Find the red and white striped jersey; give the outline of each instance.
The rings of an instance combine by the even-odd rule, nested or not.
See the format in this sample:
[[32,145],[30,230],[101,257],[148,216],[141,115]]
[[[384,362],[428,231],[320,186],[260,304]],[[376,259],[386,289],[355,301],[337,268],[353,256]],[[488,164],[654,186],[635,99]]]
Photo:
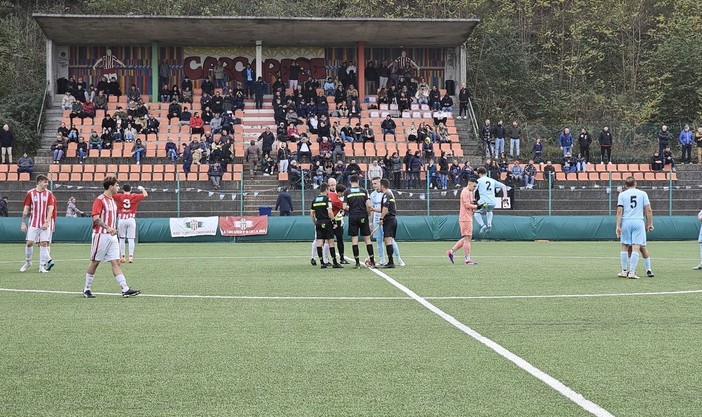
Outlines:
[[[105,225],[116,230],[117,220],[117,205],[114,199],[106,196],[105,194],[100,194],[94,201],[92,209],[92,216],[99,215]],[[93,232],[100,234],[109,233],[104,227],[94,224],[93,227]]]
[[125,219],[134,218],[139,204],[144,198],[144,194],[115,194],[113,197],[117,203],[118,207],[118,215],[119,219]]
[[55,228],[55,222],[57,213],[55,196],[48,190],[40,191],[35,188],[27,192],[24,202],[24,206],[30,206],[31,212],[29,222],[29,227],[42,227],[46,219],[49,207],[53,206],[53,213],[49,223],[49,229],[53,231]]

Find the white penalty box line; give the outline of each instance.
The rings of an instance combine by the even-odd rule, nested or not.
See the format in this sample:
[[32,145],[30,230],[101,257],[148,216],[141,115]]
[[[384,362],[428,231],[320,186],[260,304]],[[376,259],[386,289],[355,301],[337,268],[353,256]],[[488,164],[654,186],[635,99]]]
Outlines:
[[602,407],[586,398],[556,379],[532,365],[524,359],[513,353],[494,341],[484,336],[447,313],[414,292],[378,269],[370,269],[370,270],[438,316],[471,337],[489,348],[541,381],[585,410],[598,417],[612,417],[613,415]]

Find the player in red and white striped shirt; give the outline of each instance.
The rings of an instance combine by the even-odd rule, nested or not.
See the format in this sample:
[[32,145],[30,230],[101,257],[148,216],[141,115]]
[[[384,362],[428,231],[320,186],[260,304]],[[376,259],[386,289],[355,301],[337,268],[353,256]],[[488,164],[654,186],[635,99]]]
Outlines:
[[[27,192],[25,197],[21,225],[21,231],[26,233],[26,246],[25,250],[26,258],[24,265],[21,267],[20,272],[24,272],[32,265],[33,245],[38,242],[40,245],[40,261],[39,272],[45,273],[48,272],[47,265],[50,261],[49,246],[55,226],[55,222],[57,213],[55,196],[47,188],[49,181],[45,175],[38,175],[36,178],[37,187]],[[31,213],[28,224],[24,223],[31,208]]]
[[140,186],[138,188],[142,194],[132,194],[130,185],[126,183],[123,187],[124,194],[117,194],[113,196],[118,205],[118,232],[120,256],[120,263],[125,263],[125,240],[127,240],[129,245],[129,263],[133,263],[136,234],[136,222],[135,218],[138,206],[141,201],[149,195],[144,188]]
[[112,176],[104,178],[103,186],[106,191],[95,199],[92,210],[93,228],[91,251],[91,261],[87,270],[83,296],[87,298],[95,298],[90,289],[97,268],[101,261],[109,261],[112,266],[112,271],[118,283],[121,287],[123,297],[137,296],[141,291],[129,287],[123,274],[119,261],[119,254],[117,234],[117,204],[113,198],[120,188],[116,177]]

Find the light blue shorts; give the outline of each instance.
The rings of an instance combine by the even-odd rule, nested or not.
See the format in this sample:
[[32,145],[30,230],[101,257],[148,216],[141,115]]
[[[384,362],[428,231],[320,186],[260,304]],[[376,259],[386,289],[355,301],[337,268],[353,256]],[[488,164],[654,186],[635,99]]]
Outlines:
[[481,203],[479,200],[478,204],[480,207],[479,212],[482,214],[484,214],[488,212],[492,212],[494,210],[495,206],[495,204],[493,203],[489,204],[486,206],[482,206],[480,205],[484,203]]
[[621,238],[620,240],[621,244],[630,245],[639,245],[646,246],[646,235],[645,224],[643,220],[623,220],[622,223]]
[[701,226],[700,231],[698,238],[698,243],[702,243],[702,228]]

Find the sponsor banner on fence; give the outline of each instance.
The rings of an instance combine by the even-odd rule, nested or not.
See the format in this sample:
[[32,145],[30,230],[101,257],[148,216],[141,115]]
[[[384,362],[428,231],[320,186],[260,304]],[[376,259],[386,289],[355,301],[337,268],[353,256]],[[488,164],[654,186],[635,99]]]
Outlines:
[[219,223],[221,235],[224,236],[241,236],[266,235],[268,230],[268,216],[228,216],[226,217],[220,217]]
[[213,216],[215,217],[201,217],[179,218],[169,218],[171,237],[187,237],[209,235],[216,235],[219,217]]

